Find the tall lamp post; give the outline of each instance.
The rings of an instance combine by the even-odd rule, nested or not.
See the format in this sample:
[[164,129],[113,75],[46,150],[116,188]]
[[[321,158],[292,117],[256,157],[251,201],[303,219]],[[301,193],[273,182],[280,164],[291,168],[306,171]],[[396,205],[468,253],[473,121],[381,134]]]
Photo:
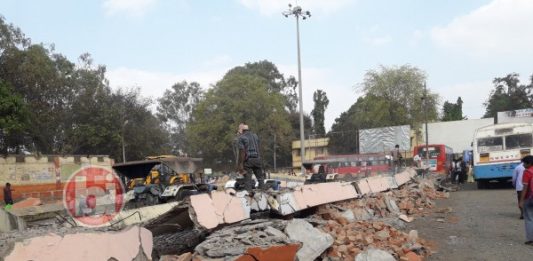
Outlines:
[[305,174],[305,169],[303,163],[305,155],[304,132],[303,108],[302,93],[302,86],[301,67],[300,48],[300,44],[299,21],[300,17],[305,20],[311,17],[311,13],[308,11],[303,11],[300,6],[293,6],[289,3],[289,9],[282,13],[285,17],[294,16],[296,19],[297,48],[298,72],[299,99],[299,104],[300,134],[300,138],[301,152],[300,150],[301,158],[301,171],[302,175]]
[[428,100],[426,83],[424,81],[424,94],[422,100],[423,98],[423,107],[425,122],[425,139],[426,159],[426,167],[429,167],[429,157],[428,138],[428,128],[427,105],[427,100]]
[[128,120],[125,120],[123,123],[122,128],[122,132],[121,137],[122,139],[121,143],[122,141],[122,151],[123,163],[127,162],[126,161],[125,154],[125,144],[124,140],[125,126],[128,122]]

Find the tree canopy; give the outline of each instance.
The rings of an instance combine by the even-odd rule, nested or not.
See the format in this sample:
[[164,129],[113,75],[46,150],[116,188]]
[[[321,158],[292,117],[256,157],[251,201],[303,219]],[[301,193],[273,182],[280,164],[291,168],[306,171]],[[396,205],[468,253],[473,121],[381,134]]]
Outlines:
[[288,114],[284,107],[285,103],[284,97],[279,93],[269,91],[268,81],[256,75],[245,73],[230,72],[211,89],[207,91],[205,99],[199,102],[192,115],[193,120],[186,126],[186,136],[190,143],[190,149],[191,153],[202,156],[206,162],[224,168],[229,169],[234,167],[235,159],[232,146],[235,138],[238,124],[244,122],[249,125],[252,131],[258,134],[261,140],[263,160],[269,163],[272,153],[274,134],[277,138],[277,147],[282,150],[290,150],[291,136],[291,128],[288,118]]
[[515,73],[511,73],[504,77],[500,78],[498,77],[493,80],[494,88],[491,92],[488,99],[484,104],[486,111],[484,117],[496,117],[497,112],[514,110],[528,108],[533,108],[533,96],[532,92],[533,86],[533,75],[531,75],[529,85],[520,84],[519,74]]
[[12,24],[8,24],[0,16],[0,89],[2,102],[0,122],[0,150],[4,153],[69,154],[107,154],[116,159],[122,159],[121,146],[122,136],[127,149],[127,160],[141,159],[150,154],[161,154],[168,151],[168,135],[160,120],[153,115],[149,108],[151,101],[141,98],[137,90],[112,90],[105,75],[107,69],[102,65],[94,65],[90,54],[82,54],[77,63],[72,62],[49,46],[41,44],[32,44],[30,39],[25,37],[21,30]]
[[436,120],[438,115],[437,110],[438,95],[429,91],[426,93],[424,85],[426,76],[424,72],[417,68],[407,65],[388,67],[382,66],[377,70],[371,70],[366,73],[364,80],[359,89],[363,93],[350,108],[336,119],[328,135],[330,137],[329,150],[334,153],[358,153],[358,130],[363,129],[383,127],[388,126],[409,125],[416,129],[424,121],[426,114],[429,121]]
[[447,101],[444,102],[442,110],[442,116],[441,121],[453,121],[464,120],[468,117],[464,116],[463,115],[462,108],[463,102],[460,96],[458,98],[456,103],[452,103]]

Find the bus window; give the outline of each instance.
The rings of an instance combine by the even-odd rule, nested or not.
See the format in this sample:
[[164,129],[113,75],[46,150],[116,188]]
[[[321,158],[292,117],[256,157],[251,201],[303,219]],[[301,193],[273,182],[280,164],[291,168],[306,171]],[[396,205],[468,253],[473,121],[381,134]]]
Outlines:
[[490,137],[486,138],[482,138],[477,140],[479,153],[483,153],[492,151],[496,151],[503,150],[503,138],[501,137]]
[[528,148],[533,147],[533,136],[530,134],[519,134],[515,135],[510,135],[505,137],[505,141],[506,149],[507,149]]

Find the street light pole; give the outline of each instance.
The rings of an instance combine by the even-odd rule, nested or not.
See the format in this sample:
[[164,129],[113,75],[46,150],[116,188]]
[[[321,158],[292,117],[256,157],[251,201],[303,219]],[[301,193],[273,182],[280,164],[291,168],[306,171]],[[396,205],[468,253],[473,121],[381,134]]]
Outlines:
[[299,99],[299,104],[300,136],[300,144],[301,150],[300,148],[301,164],[301,171],[302,175],[305,174],[305,169],[303,163],[305,157],[304,130],[303,108],[302,93],[302,85],[301,66],[300,43],[299,22],[300,16],[304,20],[312,16],[309,11],[303,11],[300,6],[291,7],[293,6],[289,3],[289,9],[282,13],[285,17],[289,17],[290,15],[294,15],[296,19],[297,46],[298,75]]
[[429,157],[428,138],[428,128],[427,107],[427,98],[428,100],[427,91],[426,82],[424,82],[424,108],[425,126],[425,140],[426,158],[426,167],[429,167]]

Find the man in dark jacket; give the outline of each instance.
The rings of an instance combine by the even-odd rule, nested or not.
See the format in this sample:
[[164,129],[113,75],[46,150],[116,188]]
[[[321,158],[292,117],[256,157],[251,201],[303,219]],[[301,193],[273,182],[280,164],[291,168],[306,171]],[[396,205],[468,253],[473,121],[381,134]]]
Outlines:
[[258,188],[263,190],[264,186],[264,181],[265,177],[262,168],[262,162],[260,154],[260,142],[258,136],[254,133],[250,131],[248,125],[241,123],[239,126],[239,131],[241,134],[238,138],[239,157],[238,162],[238,172],[244,175],[245,188],[248,192],[252,192],[254,184],[253,185],[252,175],[256,175],[255,176],[258,182]]
[[4,188],[4,200],[6,205],[11,204],[11,205],[13,204],[12,193],[11,184],[7,182]]

